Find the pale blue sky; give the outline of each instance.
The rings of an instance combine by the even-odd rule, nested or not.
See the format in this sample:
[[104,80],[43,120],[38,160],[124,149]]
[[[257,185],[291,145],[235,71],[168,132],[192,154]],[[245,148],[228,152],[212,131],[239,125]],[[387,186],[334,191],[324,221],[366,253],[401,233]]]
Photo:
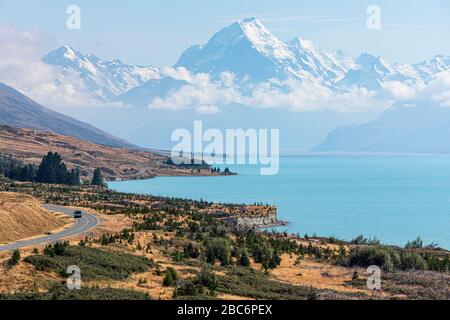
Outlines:
[[[161,66],[174,64],[182,51],[193,44],[206,42],[216,31],[234,21],[247,16],[254,16],[258,18],[282,40],[289,40],[295,36],[315,41],[322,48],[332,51],[341,49],[355,56],[362,52],[368,52],[382,56],[392,62],[406,62],[411,63],[430,58],[436,54],[450,55],[450,2],[446,0],[419,1],[407,0],[368,1],[364,0],[334,0],[311,1],[289,0],[266,1],[254,0],[229,0],[225,1],[189,0],[152,1],[130,0],[78,0],[66,1],[43,0],[37,1],[25,0],[0,0],[0,21],[10,23],[21,29],[37,28],[45,32],[49,37],[49,49],[64,44],[68,44],[83,52],[92,52],[103,58],[119,58],[128,63]],[[65,12],[68,4],[78,4],[82,11],[82,31],[68,31],[65,26],[67,16]],[[382,11],[382,29],[378,31],[371,31],[366,28],[366,9],[371,4],[379,5]]]

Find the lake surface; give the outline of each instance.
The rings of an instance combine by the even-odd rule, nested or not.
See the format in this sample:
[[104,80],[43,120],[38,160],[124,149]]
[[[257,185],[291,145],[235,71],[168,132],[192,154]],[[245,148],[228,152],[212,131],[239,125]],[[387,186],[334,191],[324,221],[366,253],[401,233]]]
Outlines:
[[124,192],[148,194],[220,202],[245,203],[251,204],[259,202],[277,205],[279,218],[289,222],[289,226],[283,229],[295,233],[324,236],[334,236],[341,239],[350,240],[361,234],[367,237],[378,237],[383,243],[401,245],[421,235],[426,243],[436,242],[441,247],[450,249],[450,157],[284,157],[280,159],[280,170],[278,176],[259,176],[259,168],[254,166],[229,166],[240,175],[227,177],[163,177],[149,180],[114,182],[108,184],[111,188]]

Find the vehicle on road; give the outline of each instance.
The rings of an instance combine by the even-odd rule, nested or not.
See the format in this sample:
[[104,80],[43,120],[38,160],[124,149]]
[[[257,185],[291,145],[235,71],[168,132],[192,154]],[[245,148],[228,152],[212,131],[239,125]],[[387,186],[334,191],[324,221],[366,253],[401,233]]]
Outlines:
[[76,210],[74,213],[74,218],[79,219],[77,218],[82,218],[82,211],[80,210]]

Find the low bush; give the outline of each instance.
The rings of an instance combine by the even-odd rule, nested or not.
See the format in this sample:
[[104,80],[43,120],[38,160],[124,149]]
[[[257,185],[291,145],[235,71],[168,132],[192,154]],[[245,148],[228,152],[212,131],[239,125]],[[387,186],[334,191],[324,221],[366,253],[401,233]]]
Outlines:
[[163,279],[163,286],[167,287],[174,286],[176,283],[178,279],[178,274],[175,269],[169,267],[169,268],[166,269],[164,278]]
[[21,252],[17,249],[13,251],[11,256],[6,262],[6,266],[9,268],[11,268],[19,264],[21,256],[20,253]]
[[[65,278],[67,276],[66,271],[69,266],[76,265],[81,269],[81,274],[84,280],[108,279],[121,280],[127,278],[130,274],[147,271],[149,267],[154,265],[152,261],[146,258],[125,253],[109,252],[89,247],[71,246],[65,246],[63,251],[50,248],[45,251],[54,255],[38,255],[28,256],[24,261],[33,265],[39,270],[44,271],[51,271],[56,272]],[[59,244],[57,247],[60,248]]]
[[174,292],[174,298],[186,297],[197,297],[199,296],[214,297],[219,284],[216,276],[208,267],[204,267],[200,273],[195,277],[191,279],[184,281],[178,286]]
[[401,259],[399,255],[396,251],[392,249],[387,247],[373,246],[364,246],[366,247],[355,248],[351,250],[350,255],[348,259],[348,265],[352,267],[353,266],[368,267],[372,265],[378,266],[386,271],[392,271],[396,268],[401,265]]
[[53,287],[46,293],[26,293],[4,294],[0,294],[0,300],[68,300],[72,301],[83,300],[148,300],[150,299],[148,295],[143,293],[129,290],[108,288],[83,288],[80,290],[70,290],[63,286],[60,285]]
[[417,253],[411,252],[403,252],[401,255],[401,269],[406,270],[427,270],[428,268],[427,262],[425,260],[422,256]]
[[298,286],[274,281],[269,279],[264,273],[248,268],[233,267],[225,276],[218,276],[218,285],[217,292],[256,299],[279,300],[306,300],[311,299],[313,289],[306,287]]

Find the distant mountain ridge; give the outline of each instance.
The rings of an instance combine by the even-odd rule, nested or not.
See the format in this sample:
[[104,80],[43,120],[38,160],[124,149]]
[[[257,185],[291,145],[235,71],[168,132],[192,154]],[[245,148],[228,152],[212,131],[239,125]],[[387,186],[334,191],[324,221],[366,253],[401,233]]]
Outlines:
[[46,108],[40,105],[13,88],[5,84],[0,82],[0,124],[43,131],[50,132],[73,137],[98,144],[111,146],[113,147],[136,148],[136,146],[90,125]]
[[[322,84],[335,91],[345,90],[351,87],[362,87],[372,90],[380,90],[384,82],[393,81],[421,84],[428,82],[437,73],[450,70],[450,57],[438,55],[429,60],[414,64],[391,64],[382,58],[364,52],[356,60],[340,50],[333,53],[326,52],[314,43],[297,37],[287,42],[281,41],[256,18],[246,18],[224,28],[212,36],[206,44],[193,46],[184,51],[173,67],[183,67],[194,74],[201,73],[210,74],[213,79],[219,79],[222,72],[229,72],[235,75],[243,92],[250,86],[273,79],[283,80],[292,79]],[[151,66],[129,66],[118,60],[102,60],[92,54],[84,55],[68,46],[64,46],[44,56],[43,61],[58,68],[64,77],[75,74],[81,77],[91,96],[106,101],[117,101],[130,105],[146,105],[155,98],[162,98],[186,84],[181,80],[164,73],[162,69]]]
[[450,154],[450,141],[448,138],[450,135],[450,108],[446,107],[441,107],[429,102],[423,102],[413,105],[398,104],[388,109],[384,112],[376,119],[365,124],[340,127],[330,133],[322,143],[313,149],[313,151],[328,152],[361,152],[392,153],[427,153]]
[[126,65],[118,59],[110,60],[102,60],[92,54],[85,55],[66,45],[49,53],[43,58],[43,62],[58,68],[64,77],[68,77],[72,74],[78,75],[83,81],[85,87],[90,92],[92,97],[107,101],[113,100],[117,96],[138,86],[143,84],[149,80],[159,78],[159,69],[150,66],[146,67]]

